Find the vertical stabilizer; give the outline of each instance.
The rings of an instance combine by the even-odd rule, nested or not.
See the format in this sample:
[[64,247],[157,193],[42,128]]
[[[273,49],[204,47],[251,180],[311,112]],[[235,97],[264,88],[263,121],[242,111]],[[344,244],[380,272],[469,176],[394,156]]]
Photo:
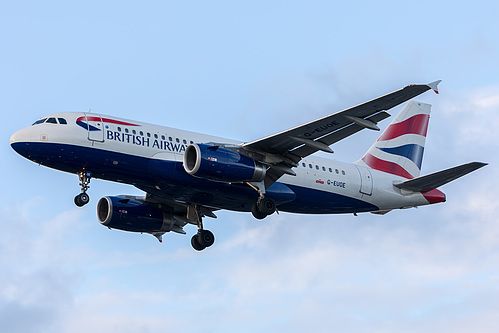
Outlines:
[[366,166],[373,169],[410,179],[418,177],[420,173],[425,143],[429,120],[431,105],[415,101],[410,101],[406,105],[389,126],[361,159],[355,164]]

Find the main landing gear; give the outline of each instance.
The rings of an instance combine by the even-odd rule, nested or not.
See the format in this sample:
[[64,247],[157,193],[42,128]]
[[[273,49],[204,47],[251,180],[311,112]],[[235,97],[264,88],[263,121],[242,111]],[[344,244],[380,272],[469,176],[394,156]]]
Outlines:
[[253,205],[251,209],[251,211],[253,215],[256,219],[263,219],[269,215],[273,214],[276,210],[276,205],[273,199],[264,197],[260,197]]
[[203,228],[202,217],[200,209],[197,205],[189,205],[187,208],[187,218],[195,222],[198,226],[198,232],[191,239],[191,244],[194,249],[198,251],[201,251],[208,247],[212,246],[214,244],[215,238],[212,232]]
[[194,249],[198,251],[202,251],[203,250],[207,247],[209,247],[213,245],[215,238],[212,232],[208,230],[203,229],[199,229],[197,234],[194,235],[191,239],[191,244]]
[[253,215],[256,219],[263,219],[269,215],[273,214],[276,210],[276,205],[273,199],[265,197],[264,192],[265,194],[265,187],[263,182],[257,183],[252,183],[248,182],[247,184],[252,188],[258,192],[259,196],[257,201],[252,205],[251,211]]
[[89,195],[85,192],[88,190],[90,181],[91,179],[92,173],[84,170],[84,171],[78,173],[81,189],[81,193],[77,195],[74,199],[75,204],[79,207],[86,205],[89,201],[90,200]]

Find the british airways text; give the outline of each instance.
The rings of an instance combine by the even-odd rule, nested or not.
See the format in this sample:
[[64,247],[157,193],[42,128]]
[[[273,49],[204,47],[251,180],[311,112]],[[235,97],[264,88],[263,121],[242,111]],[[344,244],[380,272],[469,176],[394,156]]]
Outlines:
[[182,152],[186,150],[186,145],[179,143],[175,143],[168,141],[155,139],[146,137],[127,133],[112,131],[107,130],[107,140],[111,140],[146,147],[156,148],[161,150],[165,150],[175,152]]

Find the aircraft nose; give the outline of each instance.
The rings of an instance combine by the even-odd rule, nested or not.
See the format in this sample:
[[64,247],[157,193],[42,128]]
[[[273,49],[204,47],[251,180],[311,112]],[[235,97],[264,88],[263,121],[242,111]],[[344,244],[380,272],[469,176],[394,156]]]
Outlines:
[[31,137],[29,128],[24,128],[22,129],[17,131],[13,134],[11,135],[10,140],[10,144],[13,149],[18,153],[23,156],[26,156],[28,153]]

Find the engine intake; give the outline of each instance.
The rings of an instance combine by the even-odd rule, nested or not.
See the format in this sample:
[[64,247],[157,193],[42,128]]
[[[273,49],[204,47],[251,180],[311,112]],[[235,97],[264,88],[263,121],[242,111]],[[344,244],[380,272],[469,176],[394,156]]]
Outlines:
[[203,144],[190,144],[185,151],[183,161],[183,166],[186,172],[191,175],[200,178],[223,182],[235,182],[262,181],[265,177],[266,173],[266,169],[264,165],[246,156],[225,148]]

